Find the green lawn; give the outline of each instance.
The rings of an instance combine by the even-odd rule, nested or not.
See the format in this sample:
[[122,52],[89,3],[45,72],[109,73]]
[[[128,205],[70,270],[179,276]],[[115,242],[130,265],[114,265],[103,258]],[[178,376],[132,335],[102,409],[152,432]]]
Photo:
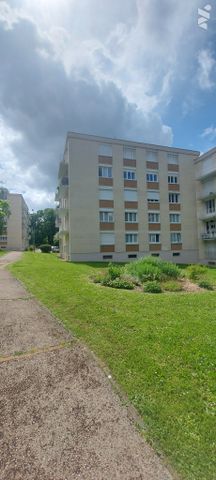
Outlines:
[[[100,286],[89,281],[89,276],[101,267],[97,265],[63,263],[55,255],[25,253],[23,259],[11,267],[13,274],[25,283],[29,290],[33,293],[61,319],[65,326],[87,343],[90,347],[105,363],[130,400],[140,413],[145,423],[144,435],[154,445],[158,452],[163,452],[181,477],[188,480],[213,480],[216,476],[216,454],[215,450],[216,432],[215,424],[216,402],[215,390],[216,380],[215,376],[216,354],[215,344],[216,336],[216,292],[206,292],[198,294],[175,293],[153,295],[135,291],[121,291]],[[211,269],[210,278],[216,282],[216,270]]]
[[0,256],[2,256],[6,254],[7,252],[8,254],[8,252],[0,249]]

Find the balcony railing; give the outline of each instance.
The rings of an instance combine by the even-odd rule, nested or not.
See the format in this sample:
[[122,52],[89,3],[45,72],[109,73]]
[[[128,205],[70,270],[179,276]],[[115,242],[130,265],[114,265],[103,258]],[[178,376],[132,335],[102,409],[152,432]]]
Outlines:
[[216,231],[214,232],[214,231],[209,233],[205,233],[201,234],[202,241],[203,240],[216,240]]

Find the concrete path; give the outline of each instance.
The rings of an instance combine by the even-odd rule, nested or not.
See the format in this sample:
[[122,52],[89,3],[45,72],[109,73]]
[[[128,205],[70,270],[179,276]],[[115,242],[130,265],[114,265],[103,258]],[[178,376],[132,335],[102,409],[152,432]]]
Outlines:
[[10,274],[3,266],[19,258],[19,254],[14,252],[0,258],[0,480],[7,480],[131,480],[172,480],[172,476],[153,451],[142,439],[133,425],[126,408],[122,406],[120,399],[114,392],[109,380],[100,368],[90,352],[71,337],[50,313],[37,302]]

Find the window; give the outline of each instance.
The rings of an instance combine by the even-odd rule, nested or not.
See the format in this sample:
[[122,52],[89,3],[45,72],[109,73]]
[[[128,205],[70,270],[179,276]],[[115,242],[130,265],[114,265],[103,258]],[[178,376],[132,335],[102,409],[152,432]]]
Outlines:
[[148,202],[159,202],[160,200],[160,194],[161,193],[157,192],[148,191],[147,194],[147,198]]
[[136,149],[134,148],[124,146],[123,149],[123,158],[126,159],[135,160],[136,158]]
[[113,215],[113,211],[100,211],[100,222],[105,223],[112,223],[114,220]]
[[181,218],[180,214],[170,214],[170,223],[181,223]]
[[113,191],[112,189],[100,188],[99,191],[99,199],[102,200],[113,200]]
[[169,193],[169,203],[179,203],[179,201],[180,195],[175,193]]
[[99,166],[99,177],[105,177],[112,178],[112,167],[103,166]]
[[125,212],[125,222],[128,223],[137,223],[137,212]]
[[128,254],[128,258],[130,259],[137,258],[137,254]]
[[146,178],[147,178],[147,182],[158,182],[158,174],[154,173],[147,173]]
[[112,260],[113,258],[113,256],[111,255],[103,255],[103,260]]
[[169,175],[168,178],[168,184],[177,184],[178,182],[178,178],[177,176]]
[[160,234],[156,233],[158,234],[149,234],[149,243],[160,243]]
[[167,155],[169,165],[170,164],[178,164],[178,155],[173,153],[168,153]]
[[215,211],[215,199],[211,199],[207,201],[206,204],[206,212],[209,213],[214,213]]
[[155,151],[149,150],[148,149],[146,153],[147,161],[153,162],[157,162],[158,158],[157,157],[157,152]]
[[125,237],[125,243],[128,244],[138,244],[138,234],[130,233],[131,234],[126,234]]
[[148,213],[148,219],[149,223],[160,223],[160,214],[158,213]]
[[161,255],[158,253],[152,253],[151,256],[154,257],[159,257]]
[[112,145],[106,144],[102,144],[99,146],[99,150],[98,152],[99,156],[107,156],[112,157]]
[[174,257],[180,256],[180,253],[178,252],[174,252],[173,254],[173,258]]
[[115,243],[115,237],[114,233],[101,233],[100,238],[100,244],[103,245],[114,245]]
[[136,180],[136,172],[132,170],[125,170],[124,173],[124,179],[127,180]]
[[171,241],[172,245],[173,243],[177,243],[177,244],[181,243],[181,233],[179,232],[175,232],[171,233]]
[[0,242],[7,242],[7,236],[3,235],[1,235],[0,238]]
[[137,203],[137,190],[129,190],[125,189],[124,192],[124,200],[127,201],[136,201]]

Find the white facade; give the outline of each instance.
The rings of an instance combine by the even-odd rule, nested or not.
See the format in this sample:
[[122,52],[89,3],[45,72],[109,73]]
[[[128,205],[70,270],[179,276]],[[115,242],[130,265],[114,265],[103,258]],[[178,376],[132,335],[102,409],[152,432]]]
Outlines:
[[6,189],[1,189],[0,196],[8,202],[11,213],[7,221],[5,231],[0,237],[0,249],[24,251],[29,245],[29,219],[28,208],[26,204],[22,195],[18,194],[9,193]]
[[[68,133],[64,155],[59,170],[59,182],[56,198],[59,202],[58,215],[61,257],[73,261],[104,261],[108,260],[125,262],[146,255],[153,255],[179,263],[194,263],[199,261],[200,237],[198,231],[196,187],[196,162],[199,158],[199,152],[175,148],[73,133]],[[208,166],[211,175],[212,167]]]
[[216,262],[216,147],[198,158],[195,162],[197,185],[197,207],[198,227],[199,249],[199,259],[201,262],[213,264]]

